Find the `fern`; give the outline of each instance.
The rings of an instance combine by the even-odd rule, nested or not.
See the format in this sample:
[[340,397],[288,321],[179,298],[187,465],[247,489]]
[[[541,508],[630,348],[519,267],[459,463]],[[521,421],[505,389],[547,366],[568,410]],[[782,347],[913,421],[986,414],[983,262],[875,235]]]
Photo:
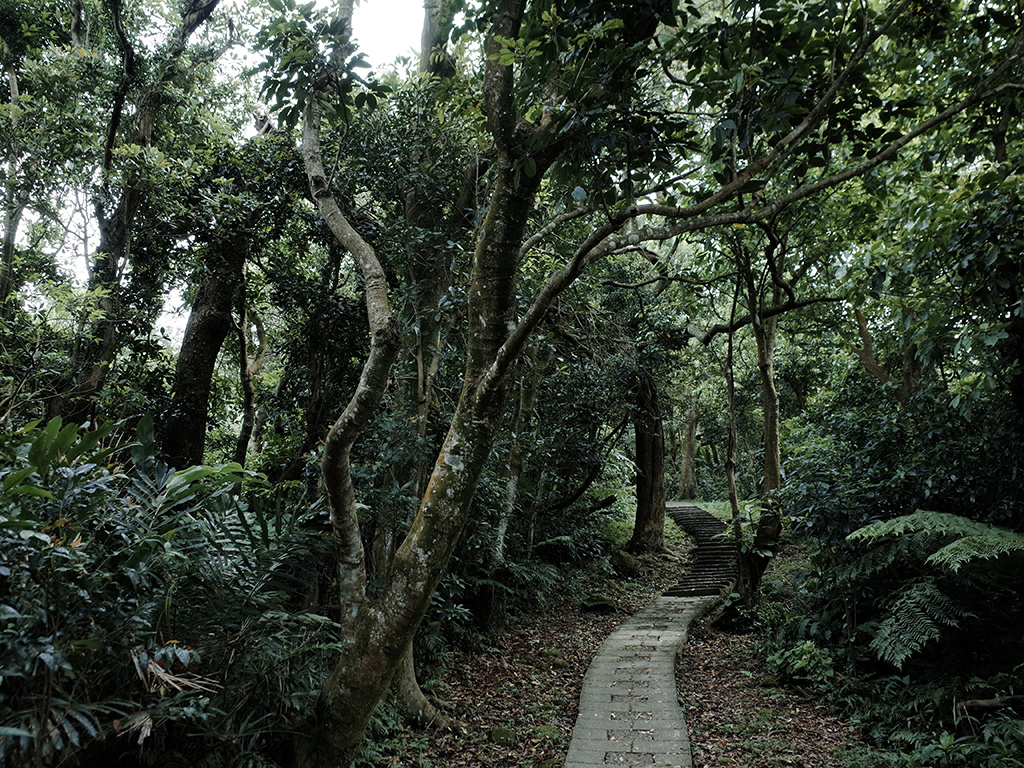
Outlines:
[[898,592],[887,617],[881,624],[871,644],[871,648],[880,658],[900,668],[908,658],[931,642],[943,636],[943,627],[957,627],[962,619],[973,616],[944,594],[933,581],[925,579],[912,582],[906,585]]
[[926,562],[931,565],[947,568],[955,573],[965,564],[981,559],[991,559],[1015,551],[1024,551],[1024,535],[1005,529],[989,525],[952,514],[926,511],[918,511],[912,514],[869,525],[854,532],[847,537],[849,541],[875,541],[880,538],[892,536],[900,537],[909,534],[923,534],[931,536],[951,537],[955,540],[941,547],[927,558]]

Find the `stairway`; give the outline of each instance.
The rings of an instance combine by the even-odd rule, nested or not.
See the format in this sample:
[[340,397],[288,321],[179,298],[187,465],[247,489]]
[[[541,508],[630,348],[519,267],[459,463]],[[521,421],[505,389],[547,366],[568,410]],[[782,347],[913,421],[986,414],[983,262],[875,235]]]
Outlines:
[[737,576],[736,547],[733,541],[720,535],[726,532],[726,525],[702,509],[692,504],[680,502],[668,502],[666,506],[666,513],[686,532],[695,538],[697,543],[696,560],[692,569],[679,583],[664,592],[664,596],[681,597],[716,596],[733,585]]

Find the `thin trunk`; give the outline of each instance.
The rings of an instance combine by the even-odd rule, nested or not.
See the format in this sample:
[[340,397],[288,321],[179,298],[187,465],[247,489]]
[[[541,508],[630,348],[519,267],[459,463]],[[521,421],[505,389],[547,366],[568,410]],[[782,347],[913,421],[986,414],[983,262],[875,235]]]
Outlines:
[[[0,253],[0,318],[10,317],[10,308],[8,304],[14,289],[14,257],[17,232],[29,195],[28,185],[19,187],[17,157],[20,149],[16,145],[11,151],[3,197],[4,211],[2,253]],[[9,85],[10,120],[12,127],[16,129],[18,109],[20,105],[20,94],[16,69],[13,61],[7,61],[4,68]],[[2,49],[5,54],[9,54],[9,46],[3,42]]]
[[[739,567],[737,588],[746,603],[752,602],[751,582],[747,560],[744,556],[745,546],[736,481],[736,472],[738,441],[738,428],[736,414],[734,366],[734,330],[727,331],[727,351],[724,369],[726,385],[728,420],[728,433],[725,466],[728,492],[733,522],[733,535]],[[730,326],[735,316],[736,308],[741,288],[738,284],[733,299],[730,321]]]
[[[746,604],[752,605],[762,577],[781,533],[781,518],[774,497],[781,486],[781,462],[779,432],[779,398],[774,376],[774,349],[777,326],[777,316],[768,314],[765,305],[765,287],[756,281],[749,252],[744,245],[740,243],[737,254],[737,269],[745,294],[748,314],[752,319],[751,326],[757,352],[757,363],[761,387],[763,459],[760,489],[762,501],[762,512],[751,542],[743,542],[740,554],[740,591]],[[783,303],[783,290],[790,291],[791,287],[781,280],[781,260],[785,253],[785,243],[766,225],[769,242],[764,251],[768,270],[772,277],[771,308]]]
[[487,584],[480,590],[480,607],[476,617],[484,629],[492,629],[495,619],[502,613],[501,592],[493,586],[499,571],[505,563],[507,534],[519,501],[519,494],[525,457],[531,441],[529,435],[538,395],[547,369],[553,357],[553,350],[549,348],[525,364],[532,371],[520,381],[519,396],[511,426],[511,440],[505,472],[505,494],[496,516],[490,550],[487,555],[486,576]]
[[634,395],[635,414],[634,419],[637,470],[636,481],[636,515],[634,529],[626,548],[635,553],[660,551],[663,547],[665,508],[664,464],[664,433],[656,386],[653,377],[646,371],[641,373]]
[[[302,152],[313,199],[333,236],[352,256],[362,272],[372,345],[361,378],[349,403],[328,434],[323,451],[322,468],[334,537],[342,630],[339,661],[319,697],[307,731],[296,740],[295,764],[304,768],[346,764],[361,739],[374,708],[393,676],[398,660],[412,638],[412,631],[396,638],[381,621],[381,614],[366,604],[366,567],[350,464],[351,448],[372,416],[384,392],[401,340],[399,325],[390,310],[386,275],[374,252],[348,222],[328,186],[320,148],[322,108],[314,99],[307,106],[303,129]],[[404,612],[400,610],[391,620],[402,621]]]
[[244,307],[244,295],[240,305],[240,322],[238,326],[240,387],[242,392],[242,402],[243,420],[236,443],[234,461],[244,467],[246,461],[249,444],[255,428],[255,397],[254,380],[261,372],[266,350],[266,332],[261,316],[252,312],[252,323],[255,327],[257,342],[256,351],[250,359],[249,352],[251,345],[251,334],[249,314]]
[[[412,302],[412,314],[418,321],[412,347],[416,372],[415,389],[411,394],[415,403],[417,432],[423,443],[427,437],[435,384],[442,358],[445,322],[438,311],[438,302],[450,284],[451,249],[442,246],[432,254],[410,253],[408,259],[410,284],[418,287]],[[420,71],[443,80],[454,74],[454,66],[445,49],[455,10],[452,4],[428,0],[424,6],[424,21],[422,29]],[[399,704],[407,719],[446,728],[451,722],[438,711],[423,693],[415,676],[414,644],[410,641],[396,672],[394,686]],[[426,199],[414,189],[406,197],[405,220],[414,226],[431,229],[439,219],[437,200]],[[475,208],[477,176],[475,171],[471,178],[465,179],[448,226],[450,240],[458,237],[453,233],[463,227],[463,211],[470,206]],[[425,492],[430,470],[427,460],[418,460],[414,468],[414,487],[420,497]],[[422,165],[429,166],[435,161],[428,151]]]
[[753,323],[758,356],[758,365],[761,381],[761,395],[763,419],[763,439],[764,459],[761,489],[762,506],[752,547],[743,557],[749,561],[746,567],[751,594],[756,593],[782,532],[782,518],[776,496],[782,485],[779,428],[779,398],[774,376],[774,347],[777,321],[775,317]]
[[770,318],[762,323],[754,323],[758,357],[758,367],[761,383],[761,399],[763,418],[764,465],[761,486],[761,495],[766,497],[779,490],[782,484],[781,471],[781,454],[779,434],[780,413],[779,408],[779,397],[774,374],[774,349],[777,323],[775,318]]

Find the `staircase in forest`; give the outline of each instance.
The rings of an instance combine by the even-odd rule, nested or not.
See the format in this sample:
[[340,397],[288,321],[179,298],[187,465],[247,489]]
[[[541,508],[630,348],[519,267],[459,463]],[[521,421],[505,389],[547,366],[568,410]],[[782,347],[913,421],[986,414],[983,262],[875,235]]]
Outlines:
[[685,644],[691,623],[717,603],[716,596],[735,581],[736,563],[734,543],[716,536],[727,527],[703,510],[689,503],[668,503],[665,511],[686,531],[697,539],[697,556],[691,575],[618,627],[602,644],[586,673],[580,695],[579,712],[563,768],[606,768],[610,765],[661,766],[668,768],[693,768],[689,739],[675,684],[675,666],[679,649]]
[[666,513],[687,533],[694,537],[697,543],[696,560],[690,573],[680,582],[666,591],[664,596],[681,597],[716,596],[734,583],[737,576],[736,547],[733,541],[721,536],[726,530],[725,524],[704,510],[692,504],[680,502],[667,502]]

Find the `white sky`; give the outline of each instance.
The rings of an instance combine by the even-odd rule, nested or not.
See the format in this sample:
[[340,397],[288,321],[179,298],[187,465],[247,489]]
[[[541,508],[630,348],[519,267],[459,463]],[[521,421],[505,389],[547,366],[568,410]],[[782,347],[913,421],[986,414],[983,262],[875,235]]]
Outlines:
[[423,0],[358,0],[353,15],[353,34],[361,50],[366,53],[368,59],[375,68],[384,68],[399,56],[418,56],[423,17]]

